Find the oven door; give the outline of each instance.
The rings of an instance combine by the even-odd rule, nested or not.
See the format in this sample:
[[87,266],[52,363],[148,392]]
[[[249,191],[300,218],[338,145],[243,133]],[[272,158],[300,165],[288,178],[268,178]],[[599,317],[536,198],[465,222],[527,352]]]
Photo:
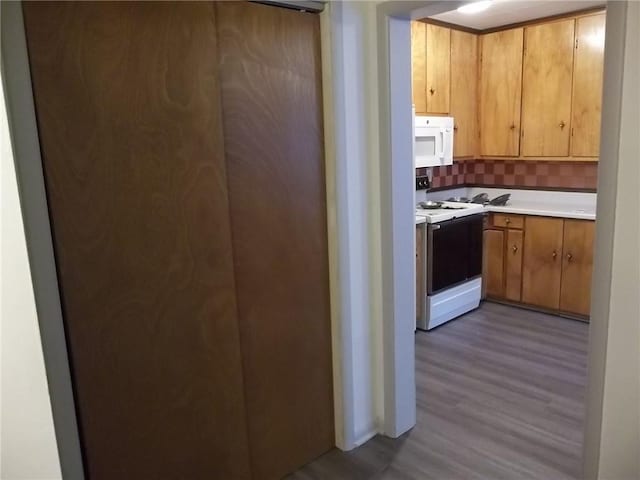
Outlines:
[[428,225],[427,248],[427,294],[431,295],[469,280],[481,276],[482,270],[483,214],[477,214],[434,224]]

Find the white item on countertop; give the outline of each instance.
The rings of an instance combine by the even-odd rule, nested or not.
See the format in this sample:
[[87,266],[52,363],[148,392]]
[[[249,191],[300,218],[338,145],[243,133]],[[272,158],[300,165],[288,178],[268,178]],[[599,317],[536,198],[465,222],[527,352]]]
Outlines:
[[414,142],[413,146],[415,167],[417,168],[450,165],[453,165],[453,152],[454,124],[453,117],[421,116],[414,114]]

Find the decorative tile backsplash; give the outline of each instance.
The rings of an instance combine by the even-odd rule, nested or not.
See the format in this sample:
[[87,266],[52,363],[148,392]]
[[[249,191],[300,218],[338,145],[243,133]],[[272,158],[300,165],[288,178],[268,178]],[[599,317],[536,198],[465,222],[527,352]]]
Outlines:
[[[456,162],[451,166],[433,167],[432,189],[469,185],[500,187],[507,187],[596,191],[597,184],[597,163],[591,162],[528,161],[498,160],[472,160],[474,161]],[[417,169],[418,176],[426,173],[426,169]]]

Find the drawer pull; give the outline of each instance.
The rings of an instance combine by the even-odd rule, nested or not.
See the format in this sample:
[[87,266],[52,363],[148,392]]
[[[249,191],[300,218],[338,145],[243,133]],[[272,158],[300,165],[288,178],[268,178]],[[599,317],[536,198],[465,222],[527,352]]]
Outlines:
[[552,258],[555,260],[557,257],[557,252],[554,250],[552,254]]
[[505,220],[506,225],[507,224],[510,224],[511,220],[508,216]]
[[571,253],[568,253],[566,256],[568,262],[572,262],[571,261],[573,257]]
[[515,254],[518,250],[518,247],[515,245],[513,245],[512,250]]

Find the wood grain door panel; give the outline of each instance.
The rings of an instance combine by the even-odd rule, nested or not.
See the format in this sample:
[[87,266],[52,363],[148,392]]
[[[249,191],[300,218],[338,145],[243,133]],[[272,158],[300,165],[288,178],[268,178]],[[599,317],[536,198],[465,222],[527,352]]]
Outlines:
[[426,24],[426,109],[428,113],[439,114],[445,114],[449,113],[450,103],[450,29],[430,24]]
[[87,475],[91,479],[144,478],[250,478],[247,431],[244,400],[219,95],[215,10],[212,3],[181,3],[25,2],[23,6],[40,140],[65,323]]
[[504,231],[488,229],[484,231],[483,246],[483,263],[485,292],[488,297],[500,298],[504,297],[504,260],[505,238]]
[[426,23],[418,21],[411,21],[411,28],[412,81],[412,97],[415,108],[417,114],[427,114],[426,85]]
[[525,48],[524,53],[522,107],[522,155],[539,157],[552,156],[569,156],[569,148],[574,40],[574,19],[546,23],[525,28]]
[[455,125],[454,144],[453,153],[455,157],[463,157],[474,156],[477,152],[477,97],[478,75],[477,35],[452,29],[450,34],[451,38],[451,86],[450,113],[454,118]]
[[560,299],[560,309],[567,312],[588,316],[590,312],[591,286],[595,229],[595,221],[571,220],[567,219],[564,223],[564,241],[562,267],[562,279]]
[[522,279],[523,257],[523,239],[524,235],[522,231],[511,229],[507,231],[507,237],[505,253],[505,298],[510,301],[521,302]]
[[576,22],[576,44],[573,79],[572,121],[571,154],[575,157],[595,157],[599,156],[602,89],[604,62],[604,41],[606,17],[604,13],[596,15],[578,18]]
[[334,446],[334,435],[326,209],[321,89],[319,19],[317,15],[245,2],[219,2],[217,8],[219,27],[222,96],[225,119],[224,130],[237,291],[252,470],[256,479],[278,479]]
[[520,123],[522,75],[523,29],[518,28],[482,35],[480,39],[481,45],[480,98],[480,154],[487,156],[518,156],[520,151]]
[[525,222],[525,231],[523,261],[522,302],[529,304],[555,310],[559,309],[562,262],[563,230],[564,220],[559,218],[538,217],[528,216]]

